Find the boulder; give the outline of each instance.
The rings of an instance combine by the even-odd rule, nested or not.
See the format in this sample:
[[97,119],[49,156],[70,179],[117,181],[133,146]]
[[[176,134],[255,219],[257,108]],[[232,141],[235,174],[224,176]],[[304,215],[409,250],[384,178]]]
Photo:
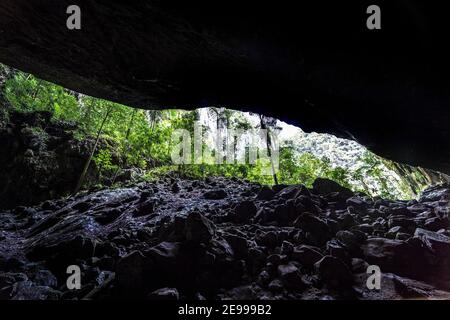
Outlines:
[[277,269],[278,273],[278,275],[281,279],[282,280],[285,287],[289,289],[295,289],[296,291],[304,289],[306,285],[305,284],[302,279],[301,275],[298,269],[295,265],[291,264],[287,264],[285,265],[279,265]]
[[206,242],[211,240],[215,233],[215,227],[213,223],[208,219],[198,212],[193,212],[188,215],[186,220],[184,232],[185,236],[187,240],[195,243]]
[[315,216],[310,213],[304,213],[298,217],[294,223],[294,226],[298,227],[307,232],[306,236],[309,241],[316,245],[322,245],[331,238],[331,231],[326,222],[318,217]]
[[150,293],[147,297],[150,300],[165,301],[169,300],[170,301],[175,301],[180,299],[179,294],[177,289],[175,288],[160,288]]
[[267,201],[272,200],[275,195],[275,193],[271,188],[267,186],[263,186],[259,192],[257,196],[257,200],[262,200]]
[[320,249],[319,249],[315,247],[304,245],[302,245],[298,247],[295,247],[293,251],[291,256],[292,260],[297,261],[303,265],[308,267],[312,266],[324,256],[320,253]]
[[227,198],[228,196],[227,192],[223,189],[218,189],[214,190],[211,190],[204,193],[204,198],[210,200],[219,200]]
[[441,229],[447,229],[449,226],[449,222],[448,218],[433,217],[433,218],[426,219],[424,225],[424,229],[426,229],[432,231],[438,231]]
[[229,234],[225,236],[225,238],[230,245],[233,250],[234,254],[236,258],[241,259],[247,257],[248,253],[248,240],[243,237],[235,235]]
[[257,208],[253,201],[251,201],[247,200],[240,203],[236,206],[234,214],[234,220],[238,223],[245,223],[255,216],[257,212]]
[[429,249],[439,257],[444,258],[448,258],[450,261],[450,237],[431,231],[419,228],[415,230],[414,236],[419,238]]
[[345,200],[353,196],[353,192],[347,188],[343,187],[337,183],[331,180],[323,178],[318,178],[314,181],[313,186],[313,190],[312,188],[313,193],[321,195],[327,195],[333,193],[337,193],[338,197],[341,199]]
[[419,243],[415,242],[409,242],[398,240],[394,240],[383,238],[370,238],[362,245],[363,257],[370,265],[377,265],[381,268],[382,272],[391,272],[403,276],[415,279],[419,279],[429,272],[430,268],[428,256],[430,255],[429,251]]
[[141,292],[144,288],[145,284],[144,280],[145,278],[145,274],[146,258],[141,252],[137,251],[133,251],[122,258],[118,261],[116,268],[116,279],[118,286],[124,295],[135,295]]
[[330,256],[325,256],[315,264],[315,267],[322,280],[330,289],[341,290],[347,290],[351,288],[353,284],[353,278],[350,269],[340,260],[334,257]]

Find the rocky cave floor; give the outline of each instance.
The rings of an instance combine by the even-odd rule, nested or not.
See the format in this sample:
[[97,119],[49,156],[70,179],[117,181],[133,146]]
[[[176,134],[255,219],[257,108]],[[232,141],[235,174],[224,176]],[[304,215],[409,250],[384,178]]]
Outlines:
[[[194,180],[167,177],[153,183],[142,183],[132,187],[81,194],[71,198],[45,202],[35,207],[21,207],[0,213],[0,299],[301,299],[445,299],[450,297],[450,225],[448,216],[450,211],[450,186],[442,185],[427,189],[418,201],[391,201],[370,198],[362,194],[356,194],[328,180],[317,179],[312,190],[299,185],[269,188],[235,179],[213,178]],[[369,290],[366,286],[368,265],[378,265],[382,273],[380,290]],[[70,264],[81,268],[81,290],[69,290],[66,284]]]

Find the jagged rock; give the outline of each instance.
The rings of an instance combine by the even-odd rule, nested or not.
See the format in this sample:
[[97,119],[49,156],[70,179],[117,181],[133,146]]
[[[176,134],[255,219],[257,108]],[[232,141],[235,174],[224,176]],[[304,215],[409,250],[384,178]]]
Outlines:
[[276,206],[273,215],[274,220],[277,221],[279,226],[287,226],[291,224],[292,224],[293,220],[298,217],[298,212],[296,208],[295,209],[294,204],[292,201],[288,201],[284,204],[283,204]]
[[156,204],[154,200],[152,199],[149,200],[138,205],[133,215],[137,217],[143,216],[147,216],[153,213],[154,213],[155,208]]
[[404,233],[400,232],[396,234],[395,239],[398,240],[407,240],[412,236],[408,233]]
[[268,289],[274,292],[281,292],[284,288],[283,284],[280,279],[275,279],[271,281],[268,286]]
[[308,267],[313,265],[323,257],[324,256],[320,253],[320,249],[313,247],[305,245],[304,245],[294,248],[292,255],[292,259],[296,261],[297,261],[303,265]]
[[317,194],[323,195],[327,195],[331,193],[337,193],[338,197],[341,199],[345,200],[353,196],[353,192],[350,190],[346,188],[331,180],[322,178],[317,178],[314,182],[312,191]]
[[17,283],[27,281],[28,279],[26,275],[25,274],[13,273],[0,273],[0,299],[3,300],[8,300],[12,298],[13,296],[14,285]]
[[450,258],[450,237],[431,231],[425,230],[418,227],[415,231],[414,235],[422,240],[423,243],[433,252],[437,255],[444,258]]
[[292,199],[294,199],[302,195],[307,197],[311,197],[311,195],[309,191],[305,186],[301,185],[291,185],[293,186],[288,186],[284,188],[276,194],[280,197],[285,200]]
[[210,200],[219,200],[224,199],[228,197],[228,195],[226,191],[222,189],[218,189],[216,190],[211,190],[204,193],[204,198]]
[[390,204],[390,206],[386,209],[387,213],[395,217],[397,216],[400,217],[408,217],[412,214],[411,213],[405,206],[397,206],[395,203],[394,205]]
[[359,249],[361,242],[362,242],[360,238],[354,233],[349,231],[343,230],[341,231],[340,231],[336,234],[336,238],[351,252],[357,253]]
[[278,193],[287,187],[289,186],[285,184],[277,184],[273,186],[272,185],[272,189],[273,189],[275,193]]
[[276,247],[278,245],[279,241],[277,233],[273,231],[268,231],[270,232],[265,232],[257,236],[256,241],[258,244],[269,247],[270,248]]
[[275,195],[275,193],[271,188],[267,186],[263,186],[259,192],[257,196],[258,201],[259,200],[263,200],[267,201],[272,200]]
[[112,208],[114,209],[106,209],[100,212],[96,212],[95,220],[99,223],[105,225],[111,223],[117,219],[122,213],[121,209],[116,208]]
[[448,218],[433,217],[425,220],[424,228],[428,230],[435,231],[437,231],[441,229],[447,229],[449,226],[449,222]]
[[307,232],[307,239],[308,239],[315,244],[319,245],[323,245],[326,241],[330,239],[331,235],[331,231],[326,222],[319,218],[309,213],[304,213],[298,217],[294,223],[294,226],[298,227],[302,229]]
[[96,255],[101,257],[104,256],[118,257],[120,252],[116,245],[114,243],[104,241],[106,242],[98,243],[95,249],[95,253]]
[[248,222],[251,218],[255,216],[257,212],[257,208],[254,203],[253,201],[243,201],[237,205],[235,209],[235,213],[234,217],[236,222],[239,223],[244,223]]
[[294,223],[295,226],[300,228],[307,232],[310,232],[315,234],[319,234],[324,233],[328,235],[330,232],[329,228],[325,221],[309,213],[305,213],[301,215],[300,215],[296,221]]
[[271,264],[271,265],[278,266],[284,260],[284,256],[282,256],[279,254],[273,254],[267,257],[267,262]]
[[360,294],[362,299],[369,300],[387,300],[422,299],[439,299],[448,300],[450,297],[449,293],[444,291],[439,290],[434,286],[415,280],[403,277],[390,273],[383,273],[380,284],[381,290],[371,290],[366,287],[367,273],[364,271],[357,275],[355,279],[355,286]]
[[367,204],[364,200],[357,196],[354,196],[347,199],[346,202],[347,205],[350,206],[354,207],[358,209],[364,209],[368,207],[368,202]]
[[238,236],[229,234],[231,235],[226,235],[225,238],[230,245],[236,257],[236,258],[241,259],[247,257],[248,253],[248,244],[247,240],[243,237]]
[[80,212],[84,212],[88,210],[92,205],[90,202],[91,201],[81,201],[72,206],[72,209],[77,210]]
[[382,238],[370,238],[362,247],[364,259],[370,264],[377,265],[385,272],[391,272],[402,276],[420,279],[430,268],[427,257],[429,253],[427,252],[426,248],[421,247],[419,243],[413,243],[397,240],[393,240]]
[[301,290],[305,288],[305,284],[302,279],[301,275],[297,267],[292,264],[289,264],[285,265],[279,265],[277,269],[278,270],[278,274],[279,276],[283,282],[284,286],[289,289]]
[[351,253],[354,254],[354,252],[350,252],[341,242],[336,240],[337,239],[332,239],[326,243],[326,250],[328,254],[339,259],[348,265],[352,264],[351,263]]
[[401,226],[395,226],[397,227],[392,227],[386,234],[386,238],[395,239],[398,233],[403,233],[407,230]]
[[138,293],[143,290],[145,283],[144,284],[145,274],[145,269],[146,263],[144,255],[138,251],[133,251],[118,261],[116,269],[116,277],[119,288],[123,290],[123,294],[127,295],[129,294],[134,295]]
[[173,193],[179,193],[181,189],[178,183],[176,182],[172,184],[171,189]]
[[164,268],[163,266],[167,266],[175,264],[180,250],[180,243],[176,242],[161,242],[161,243],[151,248],[145,252],[145,256],[152,259],[158,266]]
[[291,243],[287,241],[283,241],[281,247],[281,254],[289,256],[293,253],[294,249],[294,245]]
[[416,224],[414,220],[410,218],[403,216],[394,216],[389,219],[388,223],[388,227],[391,228],[398,226],[405,228],[406,230],[411,232],[412,234],[416,228]]
[[[417,208],[404,215],[405,203],[397,201],[378,201],[379,211],[372,201],[359,194],[347,203],[331,195],[321,196],[307,193],[307,189],[298,186],[282,188],[272,200],[254,200],[261,210],[244,223],[235,218],[236,207],[251,205],[260,186],[244,182],[211,178],[208,183],[222,189],[225,185],[231,201],[212,201],[201,197],[195,188],[190,194],[186,187],[196,182],[179,179],[166,179],[150,186],[159,192],[146,192],[151,187],[147,184],[129,188],[99,191],[41,205],[37,207],[22,207],[0,214],[0,232],[5,238],[0,245],[0,270],[24,273],[26,277],[7,277],[0,291],[0,297],[13,298],[13,284],[29,280],[31,291],[42,292],[44,286],[54,290],[62,286],[67,278],[66,269],[69,264],[79,265],[82,270],[83,287],[79,292],[64,291],[63,299],[80,299],[96,291],[95,298],[164,298],[157,295],[172,297],[171,288],[177,288],[179,298],[190,298],[198,292],[209,299],[242,296],[280,299],[309,297],[312,289],[316,298],[324,298],[328,289],[330,298],[363,298],[374,295],[350,279],[349,273],[363,274],[365,286],[367,265],[379,265],[383,274],[391,272],[407,279],[406,289],[399,289],[406,280],[391,279],[387,285],[393,296],[419,296],[422,289],[431,295],[438,294],[436,288],[450,289],[450,279],[448,273],[450,250],[450,230],[441,229],[437,232],[418,228],[414,236],[404,227],[396,226],[389,229],[388,220],[395,224],[404,219],[435,230],[447,215],[444,203],[409,203]],[[136,216],[135,211],[150,203],[155,204],[150,215]],[[17,232],[16,229],[31,217],[36,221]],[[100,220],[112,212],[119,216],[110,222]],[[170,188],[176,180],[181,189],[175,196]],[[352,283],[361,295],[355,297],[351,290]],[[435,289],[424,290],[422,284],[426,284]],[[423,283],[411,284],[412,278]],[[47,214],[49,208],[55,208],[55,212]],[[115,272],[115,280],[107,275]],[[353,199],[362,199],[364,205]],[[426,206],[426,210],[419,209],[420,205]]]
[[447,185],[437,185],[428,188],[423,191],[420,197],[419,202],[431,202],[438,201],[442,199],[447,199],[450,194],[450,187]]
[[315,202],[312,200],[310,196],[303,195],[299,195],[296,199],[295,202],[295,206],[298,212],[307,212],[305,211],[313,212],[317,211]]
[[32,281],[22,281],[14,284],[13,289],[11,293],[13,300],[57,300],[61,297],[62,293],[49,287],[45,286],[38,286],[34,285]]
[[334,257],[330,256],[324,256],[320,261],[316,262],[315,267],[323,281],[329,288],[338,290],[341,289],[345,290],[351,288],[353,282],[353,278],[351,272],[347,266],[340,260]]
[[351,269],[353,273],[366,273],[369,266],[369,264],[365,261],[359,258],[352,258],[351,265]]
[[213,223],[198,212],[193,212],[188,215],[186,221],[185,228],[184,232],[187,240],[194,242],[207,242],[211,240],[215,233],[215,227]]
[[38,270],[32,279],[35,284],[39,286],[50,287],[57,287],[57,280],[56,278],[50,271],[46,270]]
[[269,273],[265,270],[264,270],[258,275],[258,279],[257,281],[261,286],[265,287],[269,284],[270,278],[270,277]]
[[165,300],[163,301],[170,300],[179,300],[179,293],[177,289],[175,288],[161,288],[159,289],[154,291],[149,294],[148,297],[149,300]]
[[[46,200],[63,196],[73,192],[80,174],[94,142],[90,140],[80,141],[73,137],[73,133],[77,128],[65,128],[62,122],[52,119],[51,112],[37,112],[23,113],[11,111],[9,127],[0,129],[0,142],[2,149],[0,156],[0,165],[4,168],[0,172],[0,180],[9,187],[0,189],[0,207],[9,209],[22,205],[36,205]],[[86,176],[86,186],[93,183],[98,179],[95,167],[91,165]],[[102,138],[99,143],[99,149],[104,148],[105,143]]]
[[[357,224],[355,220],[354,215],[350,213],[343,213],[345,214],[341,214],[337,219],[340,229],[349,229]],[[351,207],[347,208],[350,209]]]
[[257,247],[251,247],[250,249],[249,247],[248,258],[248,267],[252,274],[259,272],[263,266],[265,262],[266,258],[266,254],[265,253],[261,248]]
[[361,224],[357,226],[357,229],[369,235],[371,235],[373,233],[374,229],[373,225],[369,224]]
[[[392,278],[396,292],[403,298],[410,299],[424,299],[428,298],[442,294],[434,291],[438,291],[433,286],[414,280],[397,276],[392,274]],[[444,294],[448,297],[450,297],[448,294]]]

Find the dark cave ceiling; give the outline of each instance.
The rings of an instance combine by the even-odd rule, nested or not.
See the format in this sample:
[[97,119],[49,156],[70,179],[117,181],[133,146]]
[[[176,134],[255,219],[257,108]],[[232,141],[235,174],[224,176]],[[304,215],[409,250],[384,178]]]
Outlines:
[[[377,1],[382,11],[382,30],[367,30],[366,25],[368,1],[312,1],[308,5],[291,1],[266,4],[260,1],[214,1],[196,0],[177,3],[171,0],[157,1],[67,0],[1,0],[0,5],[0,61],[76,91],[133,106],[151,109],[175,107],[189,109],[205,106],[221,106],[267,114],[301,127],[307,131],[325,132],[356,140],[381,156],[401,162],[450,173],[449,51],[446,41],[449,29],[446,24],[446,10],[417,1]],[[73,3],[79,5],[82,11],[82,30],[66,29],[66,8]]]

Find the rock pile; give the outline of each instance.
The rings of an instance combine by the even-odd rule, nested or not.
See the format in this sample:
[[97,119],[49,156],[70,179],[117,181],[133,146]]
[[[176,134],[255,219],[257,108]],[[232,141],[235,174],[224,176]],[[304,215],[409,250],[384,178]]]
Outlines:
[[[11,111],[7,122],[4,126],[0,126],[0,144],[2,148],[0,155],[0,179],[2,183],[0,187],[0,208],[8,209],[23,205],[29,206],[38,204],[46,199],[57,198],[73,191],[79,176],[88,157],[93,144],[92,140],[79,141],[73,136],[76,129],[74,124],[52,119],[52,114],[48,112],[36,112],[24,113]],[[88,173],[87,182],[95,182],[97,177],[96,169],[91,168]]]
[[[164,178],[157,182],[140,184],[133,188],[106,190],[55,201],[47,201],[36,207],[19,207],[0,214],[0,299],[115,299],[120,298],[175,299],[371,299],[450,298],[450,220],[450,186],[442,185],[427,189],[418,201],[390,201],[352,192],[328,180],[318,179],[311,190],[301,185],[268,187],[233,179],[209,178],[204,181]],[[382,272],[381,290],[371,290],[366,286],[368,265],[377,265]],[[66,285],[69,265],[79,266],[81,273],[81,290],[69,290]]]

